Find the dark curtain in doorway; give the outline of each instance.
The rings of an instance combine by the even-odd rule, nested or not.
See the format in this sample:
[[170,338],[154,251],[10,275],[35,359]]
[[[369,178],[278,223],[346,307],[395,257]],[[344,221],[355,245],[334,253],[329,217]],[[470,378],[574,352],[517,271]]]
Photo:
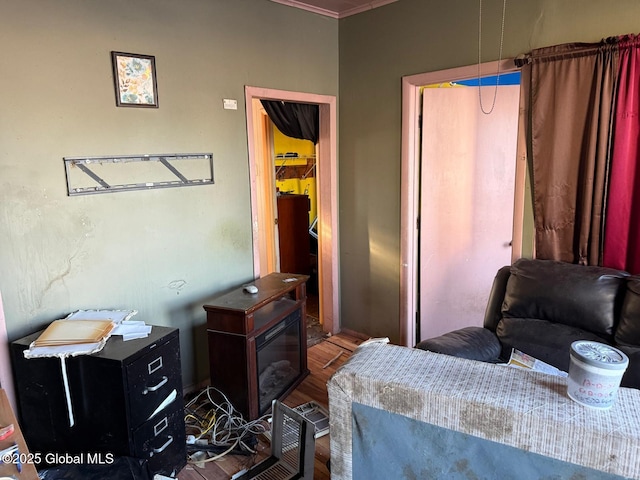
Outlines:
[[289,137],[311,141],[315,144],[318,144],[319,132],[319,105],[286,102],[274,100],[260,100],[270,119],[283,134]]

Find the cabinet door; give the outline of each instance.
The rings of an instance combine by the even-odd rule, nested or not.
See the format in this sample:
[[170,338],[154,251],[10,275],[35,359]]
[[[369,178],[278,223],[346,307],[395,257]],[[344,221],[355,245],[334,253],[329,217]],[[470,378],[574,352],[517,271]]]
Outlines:
[[310,237],[308,232],[309,224],[309,200],[307,195],[280,195],[277,200],[278,210],[278,218],[280,265],[280,271],[286,273],[309,274],[310,270]]

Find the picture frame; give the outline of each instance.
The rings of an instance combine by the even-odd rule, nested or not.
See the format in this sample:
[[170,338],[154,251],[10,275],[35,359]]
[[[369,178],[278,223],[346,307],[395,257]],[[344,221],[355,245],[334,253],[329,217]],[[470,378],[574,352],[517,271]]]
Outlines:
[[116,106],[121,107],[159,108],[158,99],[155,58],[154,56],[111,51],[116,100]]

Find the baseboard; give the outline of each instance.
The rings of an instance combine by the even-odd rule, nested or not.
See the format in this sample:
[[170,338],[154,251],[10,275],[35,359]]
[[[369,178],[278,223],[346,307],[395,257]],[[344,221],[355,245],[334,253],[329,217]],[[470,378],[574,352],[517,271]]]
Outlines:
[[190,386],[183,387],[183,397],[192,393],[195,392],[203,390],[207,387],[210,386],[210,381],[211,380],[207,379],[196,384],[188,385]]

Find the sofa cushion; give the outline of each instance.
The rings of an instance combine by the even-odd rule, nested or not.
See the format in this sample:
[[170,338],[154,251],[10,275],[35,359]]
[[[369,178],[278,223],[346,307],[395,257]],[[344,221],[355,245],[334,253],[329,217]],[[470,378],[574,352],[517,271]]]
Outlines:
[[503,354],[507,359],[512,347],[568,373],[570,358],[570,347],[572,342],[578,340],[589,340],[604,343],[608,343],[606,339],[587,331],[572,326],[536,319],[504,318],[499,322],[496,333],[503,347]]
[[473,360],[489,362],[498,362],[501,351],[501,346],[495,334],[487,329],[479,327],[466,327],[461,329],[446,333],[438,337],[425,340],[417,344],[416,348],[425,350]]
[[503,317],[545,320],[551,322],[580,328],[613,340],[616,314],[621,306],[627,272],[603,267],[578,265],[548,260],[520,259],[512,265],[502,308]]
[[635,276],[627,281],[626,292],[621,312],[619,323],[615,333],[615,340],[617,344],[640,346],[640,277]]

